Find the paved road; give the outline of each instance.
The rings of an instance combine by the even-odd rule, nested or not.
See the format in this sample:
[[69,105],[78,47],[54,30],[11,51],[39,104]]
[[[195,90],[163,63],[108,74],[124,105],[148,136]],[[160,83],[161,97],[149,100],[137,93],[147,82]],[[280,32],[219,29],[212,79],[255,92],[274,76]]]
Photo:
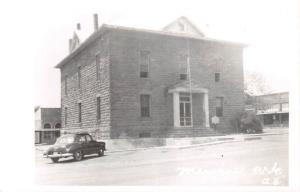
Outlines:
[[262,140],[255,140],[236,142],[207,146],[201,146],[185,148],[160,148],[126,152],[106,153],[104,157],[90,156],[79,162],[75,162],[71,159],[63,160],[56,164],[52,163],[49,159],[43,159],[39,151],[37,151],[36,160],[36,183],[42,185],[288,185],[288,134],[282,135],[263,136]]

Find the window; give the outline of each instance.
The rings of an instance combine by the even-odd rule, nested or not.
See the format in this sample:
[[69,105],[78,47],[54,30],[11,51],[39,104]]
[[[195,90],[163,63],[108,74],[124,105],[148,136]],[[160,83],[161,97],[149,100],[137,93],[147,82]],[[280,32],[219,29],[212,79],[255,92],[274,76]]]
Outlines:
[[61,124],[60,123],[56,123],[55,126],[55,128],[61,128]]
[[149,132],[141,132],[143,133],[139,133],[139,138],[147,138],[151,137],[151,133]]
[[282,103],[281,106],[281,111],[289,111],[289,103]]
[[51,132],[49,131],[50,132],[46,131],[44,133],[44,139],[51,139]]
[[141,113],[141,117],[150,117],[150,95],[142,94],[144,95],[140,95],[140,99]]
[[69,108],[65,107],[64,116],[65,125],[67,125],[67,118],[68,112],[67,114],[68,110],[67,109]]
[[97,120],[100,120],[101,118],[101,98],[99,97],[97,97]]
[[184,31],[185,29],[185,27],[183,23],[178,23],[179,29],[180,31]]
[[179,101],[180,101],[179,107],[180,113],[180,126],[190,126],[192,125],[192,121],[191,110],[192,110],[191,105],[191,97],[190,93],[180,93]]
[[149,76],[149,72],[150,58],[150,52],[148,51],[141,51],[140,54],[140,77],[143,78],[147,78]]
[[83,143],[87,141],[86,140],[85,135],[80,135],[75,138],[75,142]]
[[81,86],[81,66],[78,66],[78,87],[80,90]]
[[218,117],[222,117],[223,116],[223,112],[224,98],[222,97],[216,97],[216,116]]
[[99,80],[100,80],[100,54],[97,54],[96,57],[96,79]]
[[78,122],[81,123],[82,118],[81,114],[82,110],[82,106],[81,103],[78,103]]
[[188,66],[188,57],[185,53],[184,55],[180,55],[180,59],[179,60],[180,64],[179,69],[180,67],[180,80],[187,80]]
[[65,79],[65,83],[64,81],[65,87],[65,95],[67,95],[67,91],[68,88],[67,84],[68,86],[67,81],[68,76],[66,74]]
[[215,82],[219,82],[220,80],[220,73],[215,73]]
[[92,141],[91,136],[87,135],[85,135],[86,139],[87,143],[88,142]]
[[51,127],[52,126],[48,123],[44,124],[44,126],[45,129],[50,129]]

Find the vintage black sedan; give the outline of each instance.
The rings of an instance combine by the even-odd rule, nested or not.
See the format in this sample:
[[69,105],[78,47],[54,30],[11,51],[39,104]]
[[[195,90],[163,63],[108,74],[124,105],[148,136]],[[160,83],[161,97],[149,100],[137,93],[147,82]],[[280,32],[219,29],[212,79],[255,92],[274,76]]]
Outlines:
[[105,142],[99,142],[94,140],[90,134],[86,133],[75,133],[73,134],[65,134],[58,138],[54,145],[49,148],[43,155],[46,158],[50,158],[53,162],[57,162],[61,158],[73,157],[76,161],[81,161],[84,157],[84,155],[97,154],[100,156],[103,156],[106,149]]

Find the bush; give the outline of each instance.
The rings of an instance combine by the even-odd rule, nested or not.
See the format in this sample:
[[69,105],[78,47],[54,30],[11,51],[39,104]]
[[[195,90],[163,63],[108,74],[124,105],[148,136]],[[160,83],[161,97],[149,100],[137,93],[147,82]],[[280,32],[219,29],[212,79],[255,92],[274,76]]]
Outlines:
[[260,120],[256,115],[254,112],[245,112],[241,115],[240,122],[241,120],[240,128],[241,132],[246,133],[262,133],[263,129],[263,126]]
[[260,120],[256,115],[254,112],[249,112],[245,111],[247,112],[237,113],[231,120],[231,125],[232,125],[235,132],[250,133],[261,133],[263,130],[263,126]]

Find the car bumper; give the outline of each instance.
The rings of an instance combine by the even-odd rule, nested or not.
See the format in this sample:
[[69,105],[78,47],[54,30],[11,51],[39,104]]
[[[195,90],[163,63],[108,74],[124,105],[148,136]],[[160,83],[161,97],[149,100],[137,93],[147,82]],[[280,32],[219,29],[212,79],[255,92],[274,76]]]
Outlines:
[[70,157],[74,155],[71,153],[63,153],[61,154],[53,154],[49,155],[45,154],[43,155],[45,159],[46,158],[61,158]]

